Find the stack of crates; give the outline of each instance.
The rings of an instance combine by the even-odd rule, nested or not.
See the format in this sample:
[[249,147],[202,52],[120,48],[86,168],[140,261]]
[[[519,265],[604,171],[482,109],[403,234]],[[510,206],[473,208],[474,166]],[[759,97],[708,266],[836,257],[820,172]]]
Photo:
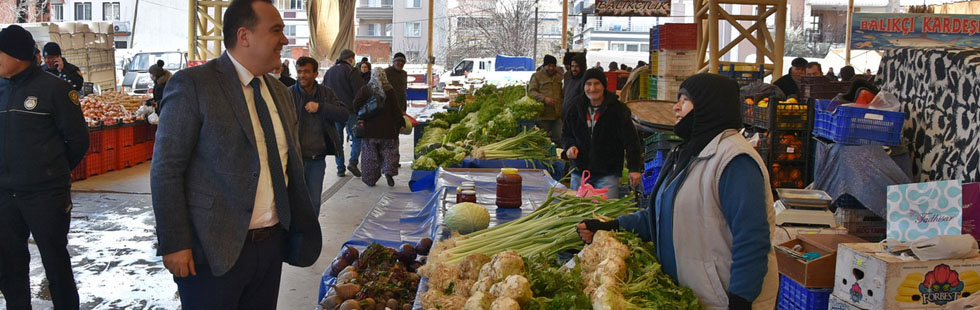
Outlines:
[[697,35],[698,29],[696,24],[668,23],[652,28],[650,45],[651,51],[650,63],[651,67],[651,84],[656,84],[656,92],[651,91],[651,99],[673,101],[677,99],[677,92],[682,81],[697,71]]
[[736,80],[740,87],[748,85],[760,81],[762,81],[765,76],[765,70],[763,65],[741,65],[729,64],[720,66],[719,74],[727,76]]
[[652,134],[644,139],[644,162],[644,171],[642,175],[643,187],[643,194],[648,196],[651,192],[669,151],[682,141],[679,137],[671,133],[661,133]]
[[759,152],[768,165],[772,188],[803,188],[809,180],[807,175],[811,160],[808,155],[810,144],[809,127],[811,123],[812,116],[806,103],[802,103],[793,98],[785,100],[775,96],[756,96],[752,98],[743,98],[743,120],[746,126],[754,133],[760,133]]

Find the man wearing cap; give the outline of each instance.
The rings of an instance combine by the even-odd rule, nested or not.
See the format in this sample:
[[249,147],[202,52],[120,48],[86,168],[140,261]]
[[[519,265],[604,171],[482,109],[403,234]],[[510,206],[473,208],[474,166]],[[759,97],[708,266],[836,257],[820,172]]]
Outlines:
[[561,138],[561,144],[568,158],[576,169],[572,176],[571,183],[572,189],[577,189],[581,183],[582,172],[586,170],[590,172],[588,183],[595,187],[608,189],[607,196],[611,198],[619,198],[619,185],[624,165],[624,159],[629,172],[629,182],[633,187],[640,184],[643,165],[641,144],[628,107],[618,99],[616,94],[607,90],[606,76],[600,68],[593,68],[586,71],[584,75],[583,94],[574,99],[574,105],[568,109]]
[[345,168],[350,171],[355,177],[360,177],[361,174],[358,166],[361,144],[361,139],[353,136],[351,129],[356,124],[357,118],[353,100],[356,94],[365,83],[361,75],[359,70],[354,70],[352,65],[355,58],[354,52],[348,49],[344,49],[335,63],[325,74],[323,81],[323,85],[331,89],[349,111],[349,120],[345,123],[341,122],[336,124],[339,138],[343,140],[343,132],[346,130],[349,139],[352,143],[349,164],[345,167],[343,150],[338,151],[335,159],[338,171],[336,176],[341,177],[345,176]]
[[406,108],[402,110],[403,114],[407,108],[407,72],[403,70],[406,63],[406,58],[404,54],[400,52],[394,54],[392,65],[385,69],[385,72],[388,79],[394,90],[395,100],[401,105],[399,106]]
[[562,76],[557,73],[557,59],[553,56],[549,55],[545,55],[541,68],[532,75],[527,87],[528,96],[540,102],[543,102],[545,106],[539,116],[540,120],[537,126],[548,133],[553,141],[558,141],[561,136],[561,130],[562,128],[560,115],[563,97],[562,96]]
[[27,237],[32,235],[41,257],[55,309],[79,309],[79,298],[71,267],[67,237],[72,206],[70,199],[70,171],[81,162],[89,146],[89,136],[76,92],[65,82],[43,71],[36,64],[33,39],[30,33],[18,25],[11,25],[0,32],[0,123],[3,133],[0,137],[0,263],[0,290],[3,294],[8,309],[30,309],[32,296],[29,279],[30,257]]
[[808,63],[805,58],[798,57],[791,62],[792,66],[789,71],[789,74],[783,76],[772,84],[780,88],[787,97],[798,95],[800,86],[800,80],[806,71],[806,67]]
[[81,76],[80,68],[68,62],[62,56],[62,52],[60,46],[54,42],[49,42],[43,47],[44,59],[44,65],[41,67],[46,71],[55,75],[69,83],[72,89],[79,91],[81,90],[85,79]]

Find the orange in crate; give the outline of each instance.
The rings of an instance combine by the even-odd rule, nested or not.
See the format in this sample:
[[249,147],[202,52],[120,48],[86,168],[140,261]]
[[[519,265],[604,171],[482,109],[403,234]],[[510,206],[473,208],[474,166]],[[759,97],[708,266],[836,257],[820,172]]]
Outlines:
[[781,165],[775,162],[772,166],[772,172],[770,176],[774,188],[804,188],[804,183],[803,179],[804,175],[804,169],[802,166],[794,165]]
[[778,142],[775,149],[776,155],[776,160],[785,161],[799,160],[802,156],[803,150],[803,142],[800,138],[793,134],[782,134],[778,136]]

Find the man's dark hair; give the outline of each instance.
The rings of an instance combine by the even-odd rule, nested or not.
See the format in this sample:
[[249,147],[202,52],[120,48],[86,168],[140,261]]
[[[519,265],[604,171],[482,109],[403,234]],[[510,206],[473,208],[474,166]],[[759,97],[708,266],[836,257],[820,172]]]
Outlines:
[[817,67],[819,72],[823,72],[822,67],[822,65],[818,62],[811,62],[807,64],[807,68],[816,67]]
[[792,67],[801,68],[805,68],[808,63],[807,60],[801,57],[799,57],[792,60],[791,65]]
[[314,72],[318,70],[319,66],[318,62],[314,59],[313,58],[304,56],[296,60],[296,67],[298,72],[299,68],[304,66],[311,65],[313,66]]
[[849,81],[853,79],[855,75],[855,70],[852,66],[848,65],[841,68],[839,74],[841,81]]
[[233,49],[237,44],[237,33],[238,29],[244,27],[248,29],[253,29],[259,23],[259,19],[252,5],[255,2],[264,2],[272,4],[272,0],[232,0],[225,12],[223,16],[223,27],[224,45],[226,49]]
[[609,71],[617,71],[619,69],[619,65],[615,62],[611,62],[609,65]]

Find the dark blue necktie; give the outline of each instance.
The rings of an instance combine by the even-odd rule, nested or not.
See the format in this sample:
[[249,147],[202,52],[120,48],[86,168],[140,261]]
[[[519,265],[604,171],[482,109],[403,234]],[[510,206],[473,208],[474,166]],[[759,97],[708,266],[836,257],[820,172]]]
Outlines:
[[289,206],[288,195],[286,189],[285,177],[282,168],[281,160],[279,156],[278,146],[274,128],[268,106],[263,98],[261,91],[261,83],[258,77],[252,79],[249,85],[252,87],[255,106],[259,121],[263,130],[267,152],[267,157],[274,194],[274,201],[276,208],[285,208]]

